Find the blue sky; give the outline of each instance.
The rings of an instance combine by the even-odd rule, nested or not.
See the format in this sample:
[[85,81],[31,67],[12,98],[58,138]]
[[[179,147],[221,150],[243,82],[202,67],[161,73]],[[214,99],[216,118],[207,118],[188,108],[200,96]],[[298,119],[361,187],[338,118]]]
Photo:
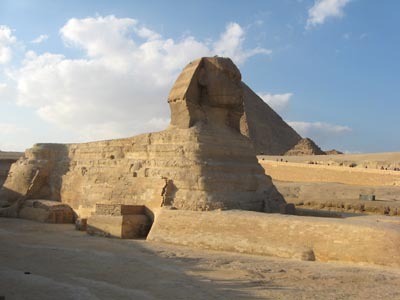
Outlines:
[[191,60],[200,56],[213,55],[230,56],[241,70],[243,80],[303,136],[311,137],[325,149],[333,148],[350,152],[371,152],[400,151],[398,132],[400,125],[400,82],[398,72],[400,65],[399,1],[347,0],[203,1],[25,1],[0,1],[0,150],[22,150],[37,142],[77,142],[131,136],[139,133],[164,129],[168,123],[169,109],[166,102],[169,89],[182,68]]

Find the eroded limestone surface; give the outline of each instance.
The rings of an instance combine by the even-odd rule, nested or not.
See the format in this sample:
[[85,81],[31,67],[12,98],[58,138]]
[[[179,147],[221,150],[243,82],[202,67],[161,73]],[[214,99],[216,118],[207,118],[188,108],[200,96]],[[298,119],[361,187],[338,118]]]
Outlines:
[[249,139],[240,133],[240,124],[243,118],[243,88],[240,72],[230,59],[215,57],[200,59],[190,63],[179,76],[168,97],[171,110],[171,123],[168,129],[157,133],[145,134],[130,138],[79,144],[38,144],[26,151],[25,156],[12,166],[11,172],[0,193],[0,199],[5,200],[10,206],[0,213],[6,215],[17,210],[25,199],[45,199],[61,201],[71,206],[80,218],[84,218],[91,215],[94,210],[96,203],[144,205],[151,209],[167,206],[188,210],[238,209],[273,212],[278,211],[284,200],[274,187],[271,181],[257,161],[253,147]]
[[156,222],[149,233],[148,240],[200,248],[280,257],[311,261],[337,261],[363,263],[400,267],[400,219],[396,217],[391,218],[366,216],[359,216],[343,219],[270,214],[263,214],[255,212],[237,210],[205,212],[177,211],[165,209],[161,209],[158,214]]
[[144,206],[128,205],[104,204],[97,204],[95,213],[91,217],[87,219],[87,226],[86,230],[88,234],[110,237],[116,237],[125,239],[140,238],[145,238],[149,231],[151,224],[150,220],[146,214],[146,210]]
[[48,223],[60,224],[67,223],[73,223],[74,219],[74,214],[72,210],[69,206],[56,201],[52,201],[37,199],[33,200],[26,200],[19,213],[19,217],[25,219]]

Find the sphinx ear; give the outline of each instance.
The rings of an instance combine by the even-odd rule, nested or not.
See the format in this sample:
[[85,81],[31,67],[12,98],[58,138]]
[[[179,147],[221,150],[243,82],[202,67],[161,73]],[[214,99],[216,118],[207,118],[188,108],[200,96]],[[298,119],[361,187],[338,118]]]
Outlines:
[[203,66],[199,71],[198,76],[198,82],[200,86],[207,86],[207,79],[206,72]]

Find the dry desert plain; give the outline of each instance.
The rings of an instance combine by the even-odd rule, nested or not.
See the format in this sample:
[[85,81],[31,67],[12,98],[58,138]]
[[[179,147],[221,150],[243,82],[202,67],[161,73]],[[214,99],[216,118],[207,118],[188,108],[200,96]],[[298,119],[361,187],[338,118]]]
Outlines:
[[400,165],[400,152],[385,152],[381,153],[363,153],[351,154],[329,155],[319,155],[317,156],[313,155],[309,156],[305,155],[301,156],[275,156],[263,155],[259,157],[267,159],[274,160],[278,158],[282,158],[289,162],[306,163],[310,161],[314,161],[318,162],[322,164],[327,164],[329,163],[339,165],[342,163],[345,165],[348,165],[352,163],[356,163],[358,168],[367,166],[371,168],[379,168],[383,166],[390,168],[399,167]]
[[[348,213],[365,213],[395,215],[400,215],[400,153],[394,152],[390,153],[353,154],[331,155],[297,156],[259,156],[259,161],[266,171],[266,173],[272,177],[274,184],[287,202],[296,204],[299,208],[319,209],[336,211]],[[359,201],[360,194],[367,195],[375,195],[377,201]]]
[[[400,299],[400,269],[392,268],[351,264],[314,262],[195,249],[140,240],[124,240],[89,236],[81,231],[76,231],[72,225],[38,223],[26,220],[0,218],[0,295],[8,299],[190,299],[361,299]],[[379,217],[383,218],[395,218],[400,222],[398,217]]]

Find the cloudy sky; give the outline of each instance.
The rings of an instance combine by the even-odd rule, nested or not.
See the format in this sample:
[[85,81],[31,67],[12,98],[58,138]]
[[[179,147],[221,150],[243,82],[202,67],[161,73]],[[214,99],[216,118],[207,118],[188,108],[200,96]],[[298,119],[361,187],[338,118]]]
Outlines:
[[400,151],[399,131],[400,127],[400,20],[398,16],[400,1],[351,0],[191,1],[66,1],[0,0],[0,150],[23,150],[37,142],[78,142],[131,136],[140,133],[164,129],[169,121],[168,92],[180,71],[189,61],[202,56],[230,56],[241,70],[243,80],[303,136],[311,137],[325,149],[333,148],[350,152],[369,152]]

